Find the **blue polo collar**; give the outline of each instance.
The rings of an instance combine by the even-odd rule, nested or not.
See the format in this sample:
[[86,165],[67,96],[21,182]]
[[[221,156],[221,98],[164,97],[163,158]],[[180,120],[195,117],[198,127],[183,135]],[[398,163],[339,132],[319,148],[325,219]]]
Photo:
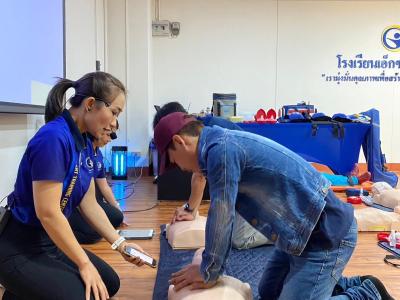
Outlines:
[[67,123],[70,130],[76,146],[77,151],[80,151],[86,148],[87,145],[86,140],[86,134],[84,133],[82,134],[77,126],[70,113],[69,110],[65,109],[64,110],[61,116],[64,118]]

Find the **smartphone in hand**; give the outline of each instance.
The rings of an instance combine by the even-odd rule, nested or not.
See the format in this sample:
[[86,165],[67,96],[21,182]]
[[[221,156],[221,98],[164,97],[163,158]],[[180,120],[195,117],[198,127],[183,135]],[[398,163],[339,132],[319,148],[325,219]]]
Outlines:
[[126,255],[128,255],[132,257],[136,257],[141,259],[144,263],[151,267],[155,268],[157,264],[157,261],[153,258],[142,252],[132,247],[128,246],[126,246],[124,251]]

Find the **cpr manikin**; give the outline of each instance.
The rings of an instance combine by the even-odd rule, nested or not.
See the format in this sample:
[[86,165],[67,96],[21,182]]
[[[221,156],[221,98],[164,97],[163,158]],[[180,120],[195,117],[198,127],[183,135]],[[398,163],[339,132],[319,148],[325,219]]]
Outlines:
[[[168,300],[209,300],[214,299],[225,300],[252,300],[253,298],[251,289],[249,283],[244,283],[234,277],[223,275],[218,279],[218,283],[211,288],[207,289],[190,290],[190,287],[188,286],[182,289],[177,292],[175,292],[173,288],[175,286],[170,285],[168,293]],[[201,264],[202,254],[205,248],[199,248],[195,253],[192,262],[194,264]]]
[[400,214],[395,212],[389,212],[378,209],[371,207],[366,208],[358,209],[354,210],[354,215],[357,220],[358,226],[358,231],[390,231],[394,225],[400,223]]
[[400,190],[396,189],[387,189],[389,190],[385,190],[380,193],[373,195],[373,199],[374,203],[390,208],[394,208],[400,205]]
[[169,243],[173,249],[197,249],[205,246],[205,230],[206,222],[207,218],[202,216],[197,215],[193,221],[184,221],[176,222],[171,225],[167,225],[166,237]]

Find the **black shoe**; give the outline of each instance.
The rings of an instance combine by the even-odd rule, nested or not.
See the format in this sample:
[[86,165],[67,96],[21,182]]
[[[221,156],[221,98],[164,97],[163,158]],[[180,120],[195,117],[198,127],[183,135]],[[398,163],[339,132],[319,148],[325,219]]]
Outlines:
[[332,295],[332,296],[336,296],[342,294],[344,291],[342,287],[340,285],[336,284],[333,290]]
[[369,280],[372,282],[378,291],[382,299],[383,300],[395,300],[394,298],[390,296],[384,285],[377,277],[370,275],[366,275],[364,276],[360,276],[361,281],[363,282],[368,279]]

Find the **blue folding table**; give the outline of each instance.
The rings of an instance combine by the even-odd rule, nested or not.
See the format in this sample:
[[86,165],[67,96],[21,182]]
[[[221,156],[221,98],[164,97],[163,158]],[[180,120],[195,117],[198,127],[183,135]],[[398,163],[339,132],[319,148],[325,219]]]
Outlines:
[[243,130],[261,135],[277,142],[298,154],[306,160],[310,162],[320,163],[329,166],[335,174],[348,175],[358,161],[361,146],[371,127],[371,124],[355,123],[322,123],[283,123],[269,124],[247,123],[237,123]]

